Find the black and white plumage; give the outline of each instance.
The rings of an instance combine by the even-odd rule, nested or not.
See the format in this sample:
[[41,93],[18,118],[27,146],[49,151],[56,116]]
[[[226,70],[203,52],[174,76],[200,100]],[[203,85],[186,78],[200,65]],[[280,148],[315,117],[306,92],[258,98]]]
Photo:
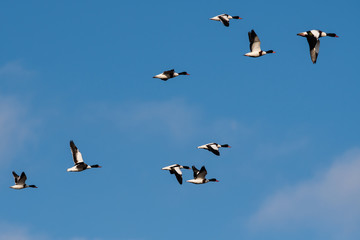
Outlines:
[[14,170],[12,173],[14,177],[15,183],[15,185],[11,186],[10,187],[10,188],[17,189],[22,189],[31,187],[32,188],[38,188],[34,185],[28,185],[24,182],[27,180],[26,174],[23,172],[22,171],[21,176],[18,176],[15,172]]
[[218,15],[214,17],[210,18],[210,20],[213,20],[222,22],[224,26],[229,27],[229,23],[230,19],[243,19],[238,16],[231,16],[227,14],[221,14],[219,15]]
[[182,178],[182,173],[181,169],[183,168],[184,169],[189,169],[191,168],[187,166],[183,166],[178,164],[172,164],[174,165],[167,166],[162,168],[162,170],[167,170],[171,173],[169,174],[175,174],[176,177],[180,185],[181,184],[182,184],[183,179]]
[[194,179],[188,180],[186,181],[188,182],[196,184],[203,184],[209,182],[219,182],[218,180],[214,178],[208,179],[205,178],[207,174],[207,170],[206,169],[203,165],[199,171],[195,166],[192,166]]
[[182,72],[178,73],[173,69],[167,71],[165,71],[162,73],[154,76],[153,78],[158,78],[164,81],[167,81],[168,79],[176,77],[180,75],[191,75],[186,72]]
[[314,65],[316,63],[319,52],[320,42],[319,38],[322,37],[328,36],[331,37],[339,37],[334,33],[328,33],[318,30],[310,30],[310,31],[298,33],[297,35],[299,36],[306,37],[309,45],[311,59]]
[[213,153],[218,156],[220,156],[219,148],[223,147],[224,148],[231,148],[228,144],[224,144],[222,145],[215,143],[210,143],[196,147],[199,149],[205,149]]
[[83,160],[82,155],[72,140],[70,142],[70,148],[72,153],[73,159],[75,166],[72,167],[67,169],[68,172],[79,172],[87,169],[94,168],[101,168],[101,166],[97,165],[87,165]]
[[250,52],[245,54],[244,56],[253,57],[258,57],[271,53],[275,53],[273,50],[263,51],[260,46],[261,43],[258,36],[257,35],[254,30],[251,30],[248,34],[250,45]]

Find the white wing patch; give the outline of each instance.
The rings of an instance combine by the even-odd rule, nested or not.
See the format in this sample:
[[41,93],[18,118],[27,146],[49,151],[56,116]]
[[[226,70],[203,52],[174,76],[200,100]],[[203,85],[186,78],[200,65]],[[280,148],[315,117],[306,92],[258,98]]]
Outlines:
[[259,38],[258,37],[257,35],[254,39],[254,41],[251,48],[252,52],[257,52],[261,51],[260,42]]
[[182,173],[179,167],[175,167],[174,169],[177,173],[177,175],[178,173],[181,177]]
[[76,159],[77,163],[84,162],[82,156],[82,155],[79,150],[78,152],[77,150],[76,155]]
[[220,149],[214,144],[212,144],[208,147],[212,147],[211,148],[218,151]]

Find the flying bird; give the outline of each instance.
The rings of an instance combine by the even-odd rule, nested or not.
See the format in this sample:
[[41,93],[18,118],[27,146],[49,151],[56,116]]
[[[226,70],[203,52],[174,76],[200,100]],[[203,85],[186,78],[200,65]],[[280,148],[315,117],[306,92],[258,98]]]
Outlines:
[[175,165],[166,166],[168,167],[163,167],[162,170],[167,170],[171,173],[169,174],[175,174],[176,177],[180,185],[181,184],[182,184],[183,179],[182,178],[182,173],[181,168],[188,169],[189,169],[191,168],[187,166],[183,166],[178,164],[173,164]]
[[215,143],[210,143],[196,147],[199,149],[205,149],[213,153],[218,156],[220,156],[219,148],[223,147],[224,148],[231,148],[228,144],[224,144],[222,145]]
[[261,43],[258,36],[257,35],[254,30],[250,30],[252,31],[248,32],[249,39],[250,45],[250,52],[245,54],[244,56],[253,57],[258,57],[271,53],[276,53],[272,50],[264,51],[260,49],[260,43]]
[[178,73],[173,69],[167,71],[165,71],[162,73],[154,76],[153,78],[158,78],[164,81],[167,81],[168,79],[176,77],[180,75],[191,75],[186,72],[182,72]]
[[238,16],[231,16],[227,14],[220,14],[222,15],[218,15],[212,18],[209,19],[212,20],[223,22],[224,26],[229,27],[229,20],[232,19],[243,19]]
[[310,30],[310,31],[298,33],[297,35],[299,36],[306,37],[309,45],[311,59],[314,65],[316,63],[319,52],[320,42],[319,38],[322,37],[328,36],[331,37],[339,37],[334,33],[328,33],[318,30]]
[[79,172],[87,169],[94,168],[101,168],[101,166],[97,165],[87,165],[83,160],[82,155],[72,140],[70,142],[70,148],[72,153],[73,159],[75,166],[72,167],[67,169],[68,172]]
[[188,180],[186,181],[195,184],[202,184],[210,182],[219,182],[216,178],[207,179],[205,177],[207,174],[207,169],[206,171],[205,166],[201,166],[203,167],[199,170],[194,166],[192,166],[193,171],[194,179]]
[[11,186],[10,187],[10,188],[17,189],[22,189],[30,187],[33,188],[38,188],[34,185],[29,185],[25,184],[25,182],[27,179],[26,174],[23,172],[22,172],[20,177],[13,171],[12,173],[14,177],[15,181],[15,185]]

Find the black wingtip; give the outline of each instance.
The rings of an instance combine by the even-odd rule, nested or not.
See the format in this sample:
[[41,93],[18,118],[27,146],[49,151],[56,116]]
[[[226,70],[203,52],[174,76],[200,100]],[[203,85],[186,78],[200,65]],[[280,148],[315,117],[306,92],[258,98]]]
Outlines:
[[70,147],[73,149],[77,149],[77,148],[73,140],[70,140]]

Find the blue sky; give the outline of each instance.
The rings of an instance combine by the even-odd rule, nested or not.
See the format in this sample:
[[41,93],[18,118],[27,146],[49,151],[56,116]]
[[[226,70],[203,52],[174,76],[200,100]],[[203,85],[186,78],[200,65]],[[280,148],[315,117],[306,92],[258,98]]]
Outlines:
[[[204,239],[291,240],[309,239],[360,239],[360,186],[359,93],[358,62],[356,49],[346,48],[360,37],[357,30],[359,2],[353,1],[259,1],[255,2],[227,1],[69,1],[53,2],[39,1],[4,1],[0,3],[1,39],[0,71],[0,193],[2,197],[0,224],[0,239],[13,240],[55,239],[78,240],[119,239],[123,240],[190,239],[201,235]],[[180,187],[175,178],[160,168],[173,164],[206,166],[209,178],[216,177],[220,182],[201,185],[185,183]],[[322,38],[317,65],[311,63],[307,41],[295,34],[312,29],[334,32],[341,38]],[[100,164],[103,168],[77,173],[65,172],[73,164],[69,146],[72,138],[88,164]],[[247,32],[253,28],[259,36],[264,50],[273,49],[277,53],[255,59],[243,57],[249,50]],[[28,173],[28,183],[38,185],[38,189],[13,190],[9,188],[13,183],[12,170]],[[232,149],[222,149],[220,158],[195,147],[212,141],[231,144]],[[173,68],[179,72],[186,71],[190,74],[164,82],[151,76]],[[239,15],[243,20],[232,20],[229,28],[208,19],[220,13]],[[191,171],[183,170],[185,180],[192,178]]]

